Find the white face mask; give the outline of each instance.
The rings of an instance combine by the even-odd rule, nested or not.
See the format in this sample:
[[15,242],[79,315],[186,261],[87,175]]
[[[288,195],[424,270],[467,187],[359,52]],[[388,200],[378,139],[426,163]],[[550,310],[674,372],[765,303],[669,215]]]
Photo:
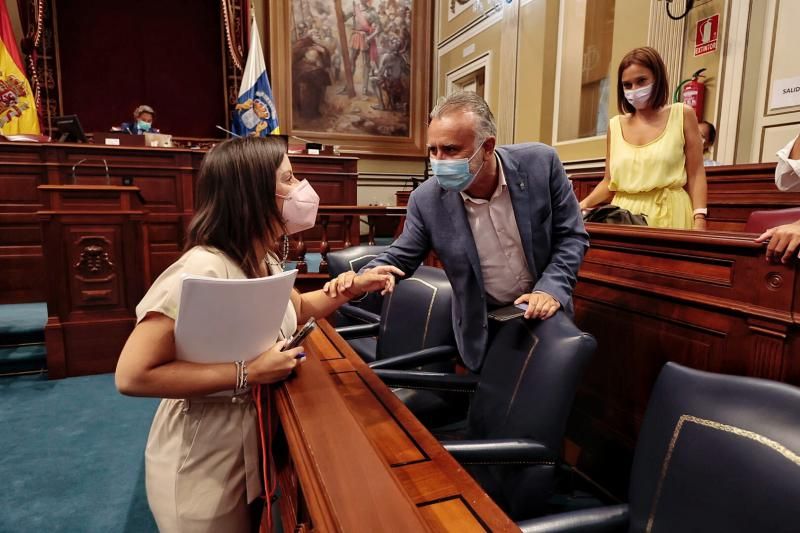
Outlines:
[[652,84],[633,90],[625,90],[624,93],[626,99],[636,110],[644,109],[648,104],[652,90],[654,84]]

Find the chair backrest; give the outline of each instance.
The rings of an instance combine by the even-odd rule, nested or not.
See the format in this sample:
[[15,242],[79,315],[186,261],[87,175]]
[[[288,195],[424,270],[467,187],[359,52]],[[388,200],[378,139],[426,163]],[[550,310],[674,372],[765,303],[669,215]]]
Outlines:
[[761,233],[772,227],[790,223],[800,220],[800,207],[775,210],[760,210],[751,212],[745,226],[744,231],[751,233]]
[[662,370],[653,390],[637,443],[630,485],[630,531],[724,531],[729,533],[763,531],[798,531],[800,504],[800,389],[773,381],[701,372],[669,362]]
[[444,270],[421,265],[410,278],[399,280],[392,293],[385,297],[381,311],[381,320],[375,356],[379,359],[404,354],[430,347],[456,344],[452,323],[452,289]]
[[505,322],[495,335],[482,367],[479,384],[470,405],[468,431],[470,439],[532,439],[547,447],[551,457],[538,463],[470,467],[470,472],[514,519],[530,518],[540,512],[552,491],[556,463],[561,451],[566,424],[581,375],[596,347],[595,337],[579,330],[566,313],[560,311],[545,321],[516,319]]
[[[359,245],[335,251],[329,252],[327,256],[328,268],[331,278],[335,278],[342,273],[351,270],[357,272],[375,258],[388,248],[388,246],[379,246]],[[359,302],[351,302],[351,304],[376,314],[380,314],[383,301],[383,297],[378,293],[372,293]]]
[[504,323],[495,336],[481,371],[479,384],[471,405],[469,416],[469,430],[471,438],[527,438],[537,440],[557,453],[561,448],[566,422],[582,371],[597,346],[594,337],[578,329],[566,313],[560,311],[545,321],[516,319]]

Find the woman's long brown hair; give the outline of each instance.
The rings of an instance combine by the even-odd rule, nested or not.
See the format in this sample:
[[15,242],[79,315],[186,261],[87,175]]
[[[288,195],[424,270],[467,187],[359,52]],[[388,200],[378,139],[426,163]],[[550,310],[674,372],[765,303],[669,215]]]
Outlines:
[[189,226],[185,251],[195,246],[209,246],[220,250],[236,263],[249,278],[259,277],[261,257],[256,257],[254,243],[261,241],[271,245],[285,231],[281,214],[276,201],[276,173],[283,160],[287,148],[285,139],[277,136],[262,137],[245,137],[228,140],[217,145],[206,154],[201,166],[196,186],[195,214]]

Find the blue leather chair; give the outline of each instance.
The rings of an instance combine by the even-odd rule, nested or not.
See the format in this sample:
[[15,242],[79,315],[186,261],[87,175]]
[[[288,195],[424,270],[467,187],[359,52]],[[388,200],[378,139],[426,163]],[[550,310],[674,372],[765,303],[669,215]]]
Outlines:
[[[379,323],[347,326],[336,329],[361,358],[371,366],[385,368],[412,368],[443,372],[452,372],[459,357],[452,325],[452,288],[443,270],[421,265],[410,278],[399,280],[392,293],[384,297]],[[445,391],[397,389],[395,393],[416,416],[426,425],[439,425],[452,419],[452,413],[463,410],[463,399],[460,394],[455,399]]]
[[397,387],[410,387],[415,390],[425,389],[473,392],[465,427],[458,440],[453,440],[454,434],[438,433],[445,448],[465,467],[487,492],[512,518],[523,519],[541,514],[553,490],[567,420],[580,377],[596,346],[595,338],[580,331],[565,313],[559,312],[546,321],[515,319],[504,323],[495,336],[479,375],[460,375],[413,371],[401,371],[391,368],[379,361],[371,366],[387,385]]
[[440,269],[421,265],[410,278],[399,279],[393,292],[384,297],[379,317],[380,322],[336,328],[340,335],[346,339],[356,352],[367,363],[400,356],[410,359],[420,356],[430,359],[436,359],[441,356],[452,357],[457,355],[451,315],[452,289],[445,273]]
[[[388,246],[379,246],[359,245],[335,251],[329,252],[327,256],[328,270],[332,279],[347,271],[353,271],[357,272],[372,260],[388,248]],[[342,326],[366,323],[379,323],[383,298],[379,293],[371,293],[359,301],[355,301],[342,305],[334,315],[332,322],[335,326]]]
[[661,372],[651,396],[636,447],[629,489],[629,504],[590,509],[540,518],[520,523],[524,532],[609,532],[614,531],[647,532],[700,532],[709,533],[796,532],[800,530],[800,388],[767,380],[709,373],[667,363]]

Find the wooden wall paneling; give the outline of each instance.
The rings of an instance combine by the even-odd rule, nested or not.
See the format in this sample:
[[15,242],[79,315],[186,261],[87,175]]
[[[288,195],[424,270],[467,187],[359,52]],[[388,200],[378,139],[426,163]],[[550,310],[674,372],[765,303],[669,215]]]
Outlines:
[[[43,185],[39,189],[50,197],[50,209],[37,212],[42,224],[45,255],[47,259],[47,294],[48,320],[45,331],[48,359],[48,377],[55,378],[113,371],[121,349],[135,322],[135,306],[144,294],[143,263],[144,254],[142,225],[145,213],[138,205],[136,187]],[[94,204],[87,202],[87,197],[97,200]]]
[[[318,156],[299,154],[290,155],[295,175],[299,179],[307,179],[320,197],[320,205],[357,205],[357,186],[358,174],[356,157],[328,156]],[[328,241],[332,249],[344,247],[345,237],[349,232],[349,241],[354,244],[360,241],[359,221],[354,217],[348,225],[343,217],[331,216],[328,227]],[[316,227],[303,233],[303,238],[307,248],[319,250],[322,235],[321,228]]]
[[44,301],[45,292],[41,281],[44,277],[41,245],[42,239],[40,225],[35,213],[44,206],[42,197],[37,189],[39,185],[47,183],[47,176],[44,169],[41,165],[40,154],[18,145],[11,145],[0,159],[0,273],[0,293],[10,301]]
[[[126,147],[80,144],[58,144],[0,143],[0,274],[0,303],[12,303],[42,301],[46,296],[39,280],[44,276],[45,266],[41,248],[42,239],[36,211],[49,208],[49,197],[37,189],[38,185],[73,184],[73,166],[78,184],[103,185],[108,181],[113,185],[133,184],[138,187],[141,198],[148,210],[143,236],[148,251],[143,260],[143,267],[148,285],[172,262],[180,255],[188,226],[194,211],[194,189],[205,150]],[[318,191],[323,205],[355,205],[357,201],[357,157],[291,155],[295,170],[300,178],[307,178]],[[342,248],[348,231],[350,242],[359,242],[359,227],[357,217],[346,224],[344,217],[332,217],[328,230],[332,249]],[[319,248],[320,228],[307,232],[307,245],[314,249]],[[96,207],[104,200],[93,198],[85,207]]]

